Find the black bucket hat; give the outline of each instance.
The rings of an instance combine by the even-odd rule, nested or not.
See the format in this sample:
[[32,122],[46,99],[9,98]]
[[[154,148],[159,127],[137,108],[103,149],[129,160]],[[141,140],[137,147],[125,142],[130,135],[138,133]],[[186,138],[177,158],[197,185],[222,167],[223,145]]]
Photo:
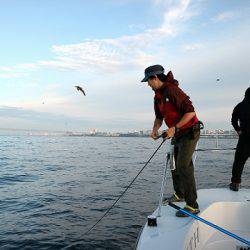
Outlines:
[[147,67],[145,70],[145,77],[140,81],[143,82],[147,82],[150,77],[156,75],[164,73],[164,68],[160,65],[154,65]]

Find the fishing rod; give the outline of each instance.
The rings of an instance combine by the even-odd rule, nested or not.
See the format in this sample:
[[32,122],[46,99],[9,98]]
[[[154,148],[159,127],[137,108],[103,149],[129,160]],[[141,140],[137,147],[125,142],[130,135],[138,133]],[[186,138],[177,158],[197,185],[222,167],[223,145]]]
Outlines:
[[214,228],[227,235],[250,246],[250,241],[247,240],[237,235],[232,233],[225,229],[206,220],[196,215],[191,213],[184,209],[183,209],[171,202],[169,202],[166,204],[179,211],[180,211],[185,214],[195,219],[200,221],[209,226]]
[[137,178],[140,174],[143,171],[150,161],[161,147],[166,140],[166,132],[164,132],[160,135],[156,137],[158,138],[156,139],[163,138],[163,140],[159,146],[157,148],[149,159],[143,167],[134,178],[122,193],[116,200],[108,210],[96,221],[92,227],[86,231],[83,235],[86,235],[100,222],[109,212],[116,204],[126,192]]

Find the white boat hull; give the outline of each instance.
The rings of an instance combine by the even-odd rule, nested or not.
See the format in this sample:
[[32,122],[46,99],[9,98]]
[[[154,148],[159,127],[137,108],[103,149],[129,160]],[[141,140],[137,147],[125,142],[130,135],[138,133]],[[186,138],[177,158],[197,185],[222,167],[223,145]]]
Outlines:
[[[175,216],[176,210],[169,206],[162,206],[161,211],[161,217],[157,217],[157,227],[151,227],[146,224],[143,229],[137,243],[137,250],[195,250],[236,250],[237,248],[248,249],[247,245],[199,221],[189,217],[187,218],[179,218]],[[201,212],[198,216],[223,228],[247,240],[250,240],[250,190],[246,189],[242,189],[238,192],[234,192],[228,189],[203,189],[198,191],[198,201]],[[185,205],[184,203],[175,203],[181,207]],[[156,210],[153,215],[157,216],[159,210]]]

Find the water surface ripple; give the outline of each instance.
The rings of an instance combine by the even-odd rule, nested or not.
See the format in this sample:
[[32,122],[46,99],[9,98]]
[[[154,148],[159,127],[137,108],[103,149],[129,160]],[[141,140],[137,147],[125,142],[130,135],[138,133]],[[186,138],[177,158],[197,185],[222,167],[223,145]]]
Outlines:
[[[85,137],[9,135],[0,135],[1,150],[0,159],[0,249],[133,249],[138,234],[147,216],[157,207],[161,180],[165,160],[165,153],[168,145],[164,145],[137,180],[106,218],[88,235],[84,237],[83,233],[95,223],[118,197],[142,167],[160,143],[153,141],[149,138],[117,138]],[[234,152],[229,150],[219,152],[199,152],[195,169],[197,184],[198,188],[226,187],[229,183]],[[243,187],[250,188],[250,173],[248,160],[243,175]],[[215,147],[215,140],[202,139],[199,144],[200,148]],[[237,140],[220,139],[220,147],[235,147]],[[168,174],[166,193],[170,194],[173,190],[170,175]]]

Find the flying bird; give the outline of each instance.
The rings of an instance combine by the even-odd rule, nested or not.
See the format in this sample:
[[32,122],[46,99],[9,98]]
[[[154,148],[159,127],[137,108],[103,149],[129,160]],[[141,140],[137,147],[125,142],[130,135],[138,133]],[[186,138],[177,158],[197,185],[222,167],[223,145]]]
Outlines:
[[219,79],[218,77],[216,80],[217,82],[221,80]]
[[83,89],[81,89],[83,88],[79,86],[75,86],[77,90],[82,92],[84,95],[85,97],[86,95]]

